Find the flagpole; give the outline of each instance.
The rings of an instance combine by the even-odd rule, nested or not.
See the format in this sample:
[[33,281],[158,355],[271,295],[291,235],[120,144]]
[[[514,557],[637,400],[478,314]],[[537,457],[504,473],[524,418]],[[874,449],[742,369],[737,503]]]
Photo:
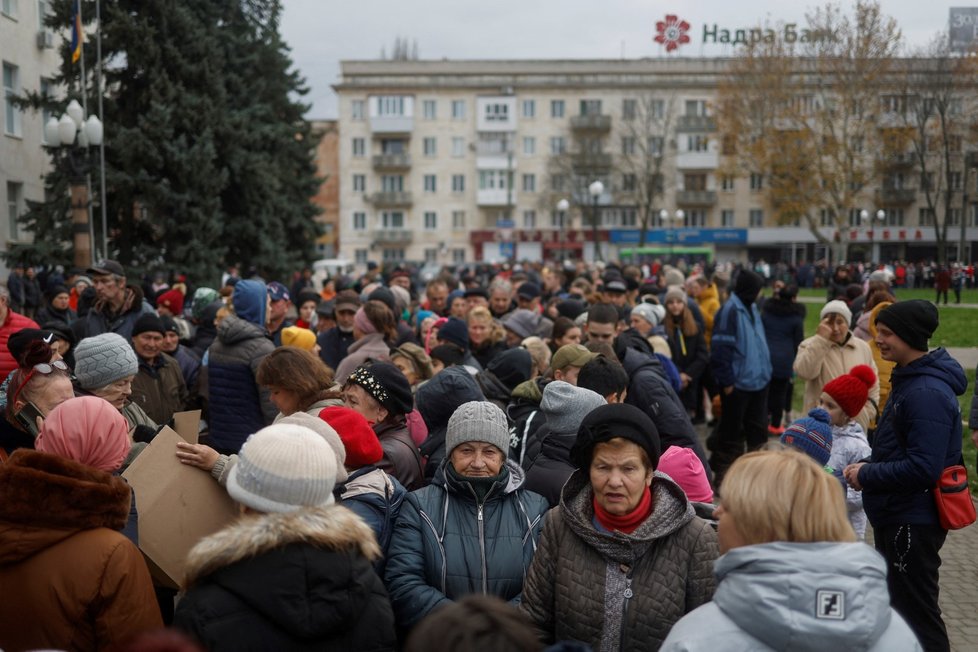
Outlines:
[[[81,90],[83,114],[87,120],[88,115],[87,102],[87,78],[85,64],[84,45],[83,28],[84,22],[82,12],[82,1],[78,0],[77,8],[78,10],[78,23],[81,76]],[[93,215],[91,198],[93,194],[90,173],[86,173],[86,182],[88,197],[87,207],[89,227],[90,241],[93,247],[96,242],[94,230]]]
[[[107,227],[107,216],[105,170],[105,140],[104,136],[99,146],[100,168],[100,207],[102,227],[102,251],[104,259],[109,257]],[[96,11],[97,31],[96,35],[97,57],[96,67],[98,98],[98,114],[104,125],[105,116],[103,108],[103,89],[102,48],[100,0],[96,0]]]

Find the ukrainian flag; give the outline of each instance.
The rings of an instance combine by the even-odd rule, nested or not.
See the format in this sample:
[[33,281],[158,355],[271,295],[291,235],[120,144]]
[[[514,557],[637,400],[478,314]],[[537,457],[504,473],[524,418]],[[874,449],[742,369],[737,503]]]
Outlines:
[[81,11],[80,4],[81,0],[75,0],[72,4],[71,46],[71,59],[72,63],[76,63],[81,56],[83,37]]

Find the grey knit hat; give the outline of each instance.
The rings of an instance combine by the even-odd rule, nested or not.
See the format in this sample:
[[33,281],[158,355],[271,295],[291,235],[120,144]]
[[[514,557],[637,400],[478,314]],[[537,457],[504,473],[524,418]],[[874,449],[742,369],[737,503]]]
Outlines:
[[563,381],[552,381],[545,386],[540,406],[546,417],[546,424],[552,432],[559,434],[576,434],[581,423],[586,415],[596,408],[607,403],[605,399],[597,393],[591,390],[578,387]]
[[320,435],[329,445],[335,454],[337,463],[337,469],[335,482],[341,484],[347,481],[348,475],[345,466],[346,448],[335,429],[323,420],[306,412],[297,412],[287,416],[276,417],[275,424],[296,425],[306,427]]
[[80,387],[86,390],[98,389],[124,378],[135,375],[138,370],[138,361],[132,346],[121,336],[112,332],[82,339],[74,350],[75,364],[74,372]]
[[308,507],[325,506],[335,501],[332,493],[336,480],[337,466],[336,455],[323,438],[305,426],[278,423],[267,427],[250,436],[240,451],[238,463],[230,470],[226,489],[234,500],[257,511],[265,513],[285,513]]
[[471,441],[482,442],[494,445],[502,452],[504,457],[508,457],[509,449],[509,438],[507,418],[502,410],[496,404],[486,401],[471,401],[462,404],[457,408],[448,421],[446,436],[446,450],[448,454],[460,444]]

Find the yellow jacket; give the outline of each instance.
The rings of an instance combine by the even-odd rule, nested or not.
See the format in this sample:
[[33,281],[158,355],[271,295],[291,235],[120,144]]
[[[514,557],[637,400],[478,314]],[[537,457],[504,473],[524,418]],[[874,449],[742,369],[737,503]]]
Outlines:
[[704,322],[706,344],[710,344],[715,316],[721,306],[717,289],[715,284],[711,284],[701,291],[696,300],[701,311]]

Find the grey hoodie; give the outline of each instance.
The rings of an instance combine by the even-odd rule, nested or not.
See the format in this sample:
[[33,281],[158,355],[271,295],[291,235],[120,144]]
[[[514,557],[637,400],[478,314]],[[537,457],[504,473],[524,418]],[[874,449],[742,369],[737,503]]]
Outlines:
[[714,566],[718,584],[713,601],[694,610],[675,625],[661,648],[661,652],[719,652],[785,650],[800,652],[832,650],[885,652],[922,651],[907,623],[889,606],[885,561],[874,549],[864,543],[797,543],[777,542],[735,548],[719,558]]

